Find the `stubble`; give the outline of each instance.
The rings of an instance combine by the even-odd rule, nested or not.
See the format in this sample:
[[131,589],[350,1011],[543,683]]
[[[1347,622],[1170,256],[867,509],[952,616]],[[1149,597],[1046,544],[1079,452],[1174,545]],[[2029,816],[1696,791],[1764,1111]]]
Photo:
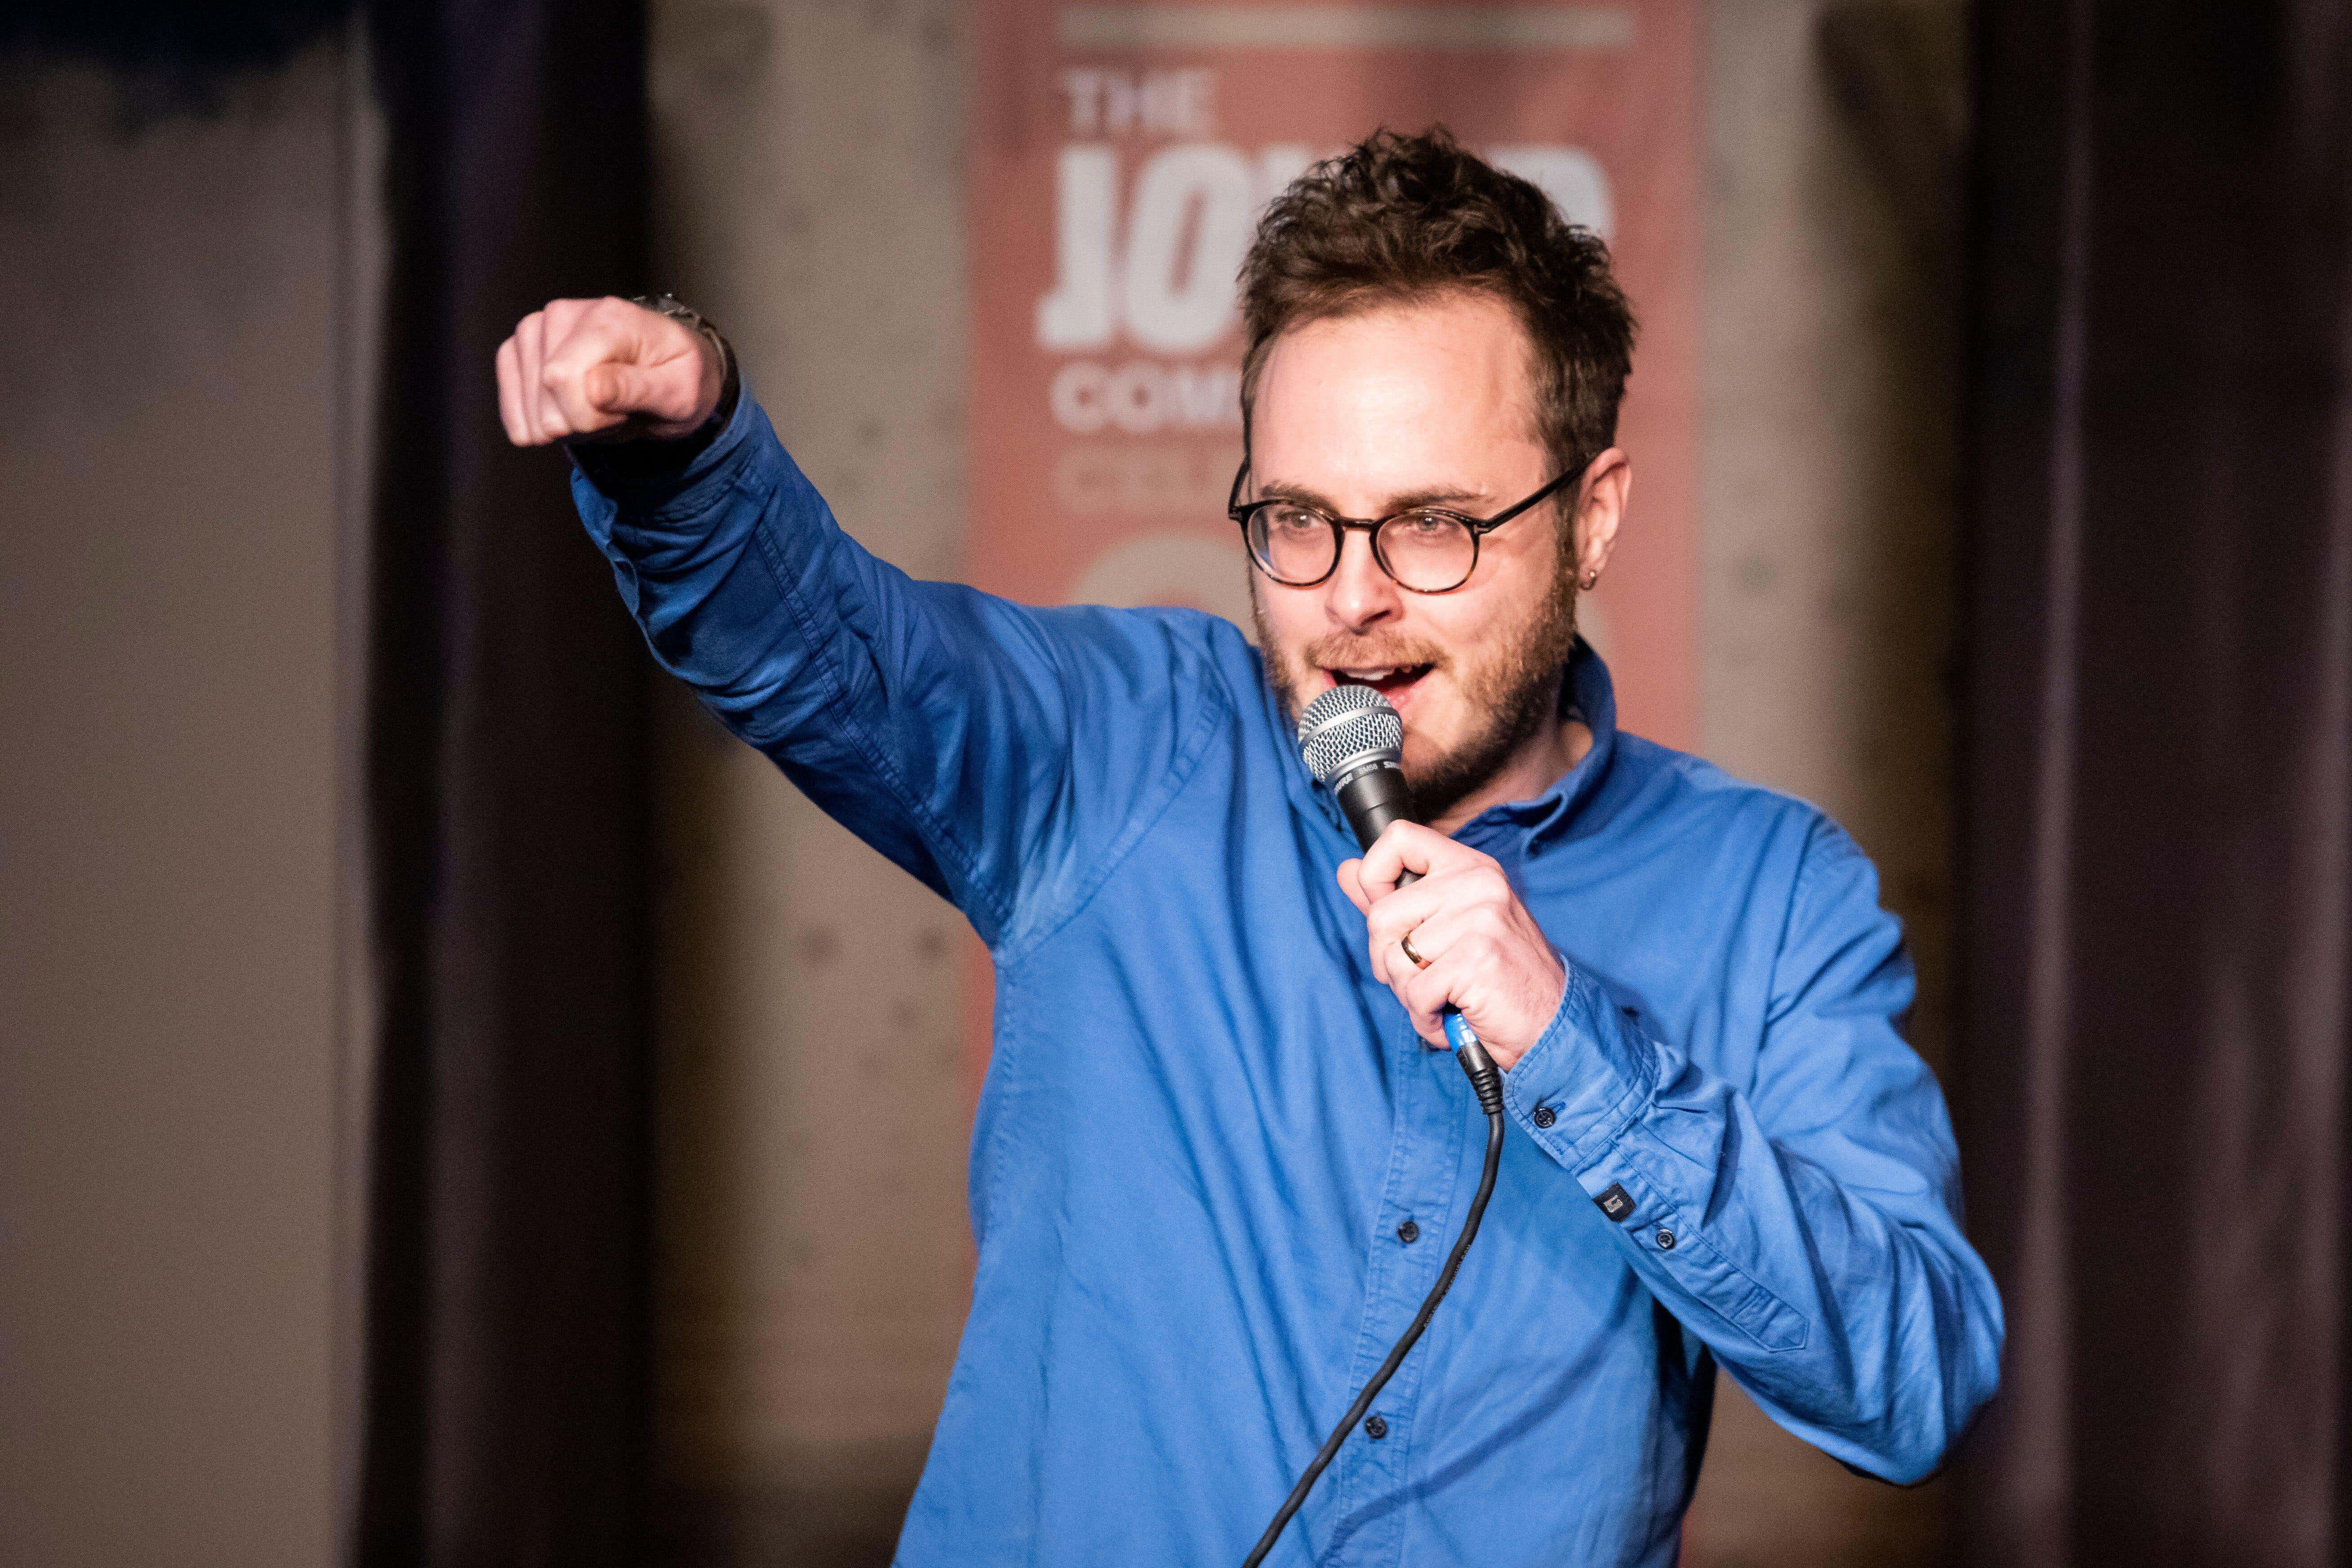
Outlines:
[[1249,600],[1269,682],[1294,728],[1307,692],[1321,668],[1428,666],[1452,673],[1475,723],[1471,732],[1445,753],[1403,769],[1423,821],[1437,818],[1493,780],[1559,711],[1564,670],[1576,641],[1576,585],[1570,571],[1556,570],[1545,600],[1519,635],[1477,663],[1465,667],[1437,647],[1416,638],[1330,636],[1312,640],[1292,656],[1276,646],[1264,611],[1256,573],[1251,572]]

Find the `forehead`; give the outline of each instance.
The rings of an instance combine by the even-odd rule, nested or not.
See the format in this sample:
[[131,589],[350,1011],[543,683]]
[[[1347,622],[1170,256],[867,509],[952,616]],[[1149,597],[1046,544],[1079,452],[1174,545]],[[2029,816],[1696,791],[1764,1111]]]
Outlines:
[[1352,507],[1451,483],[1476,492],[1540,479],[1545,457],[1536,429],[1532,346],[1526,330],[1510,306],[1486,294],[1454,293],[1431,301],[1387,304],[1339,317],[1307,321],[1281,334],[1266,354],[1252,411],[1253,468],[1261,483],[1301,486]]

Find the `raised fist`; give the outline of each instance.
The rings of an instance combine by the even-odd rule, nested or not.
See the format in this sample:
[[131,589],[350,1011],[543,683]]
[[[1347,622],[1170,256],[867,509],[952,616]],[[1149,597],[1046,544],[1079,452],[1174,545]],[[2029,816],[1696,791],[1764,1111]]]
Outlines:
[[601,432],[669,439],[690,434],[709,419],[720,400],[724,372],[720,353],[709,338],[675,319],[616,298],[558,300],[523,318],[496,356],[501,417],[509,438],[518,446],[535,446]]

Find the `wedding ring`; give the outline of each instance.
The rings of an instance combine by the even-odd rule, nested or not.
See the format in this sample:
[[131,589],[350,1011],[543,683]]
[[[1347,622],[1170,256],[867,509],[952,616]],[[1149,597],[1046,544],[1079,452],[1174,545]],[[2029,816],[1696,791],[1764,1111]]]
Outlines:
[[1400,939],[1400,945],[1405,955],[1417,968],[1425,969],[1431,962],[1421,956],[1414,948],[1411,940],[1411,933],[1407,933]]

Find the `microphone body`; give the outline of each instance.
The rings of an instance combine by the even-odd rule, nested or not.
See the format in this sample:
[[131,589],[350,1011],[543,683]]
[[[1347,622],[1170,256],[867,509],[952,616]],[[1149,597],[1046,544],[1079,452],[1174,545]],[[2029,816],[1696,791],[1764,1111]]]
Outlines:
[[[1401,767],[1391,763],[1364,768],[1333,792],[1361,847],[1368,849],[1389,826],[1398,821],[1418,822],[1419,818]],[[1399,879],[1400,887],[1418,879],[1420,874],[1406,870]]]
[[[1328,689],[1308,704],[1298,723],[1299,742],[1309,768],[1332,791],[1361,847],[1368,849],[1395,821],[1420,821],[1402,765],[1402,720],[1384,696],[1370,687],[1345,685]],[[1469,1024],[1450,1005],[1444,1012],[1445,1033],[1485,1110],[1497,1116],[1502,1109],[1500,1074]],[[1400,888],[1419,879],[1420,874],[1407,869],[1397,879]]]

